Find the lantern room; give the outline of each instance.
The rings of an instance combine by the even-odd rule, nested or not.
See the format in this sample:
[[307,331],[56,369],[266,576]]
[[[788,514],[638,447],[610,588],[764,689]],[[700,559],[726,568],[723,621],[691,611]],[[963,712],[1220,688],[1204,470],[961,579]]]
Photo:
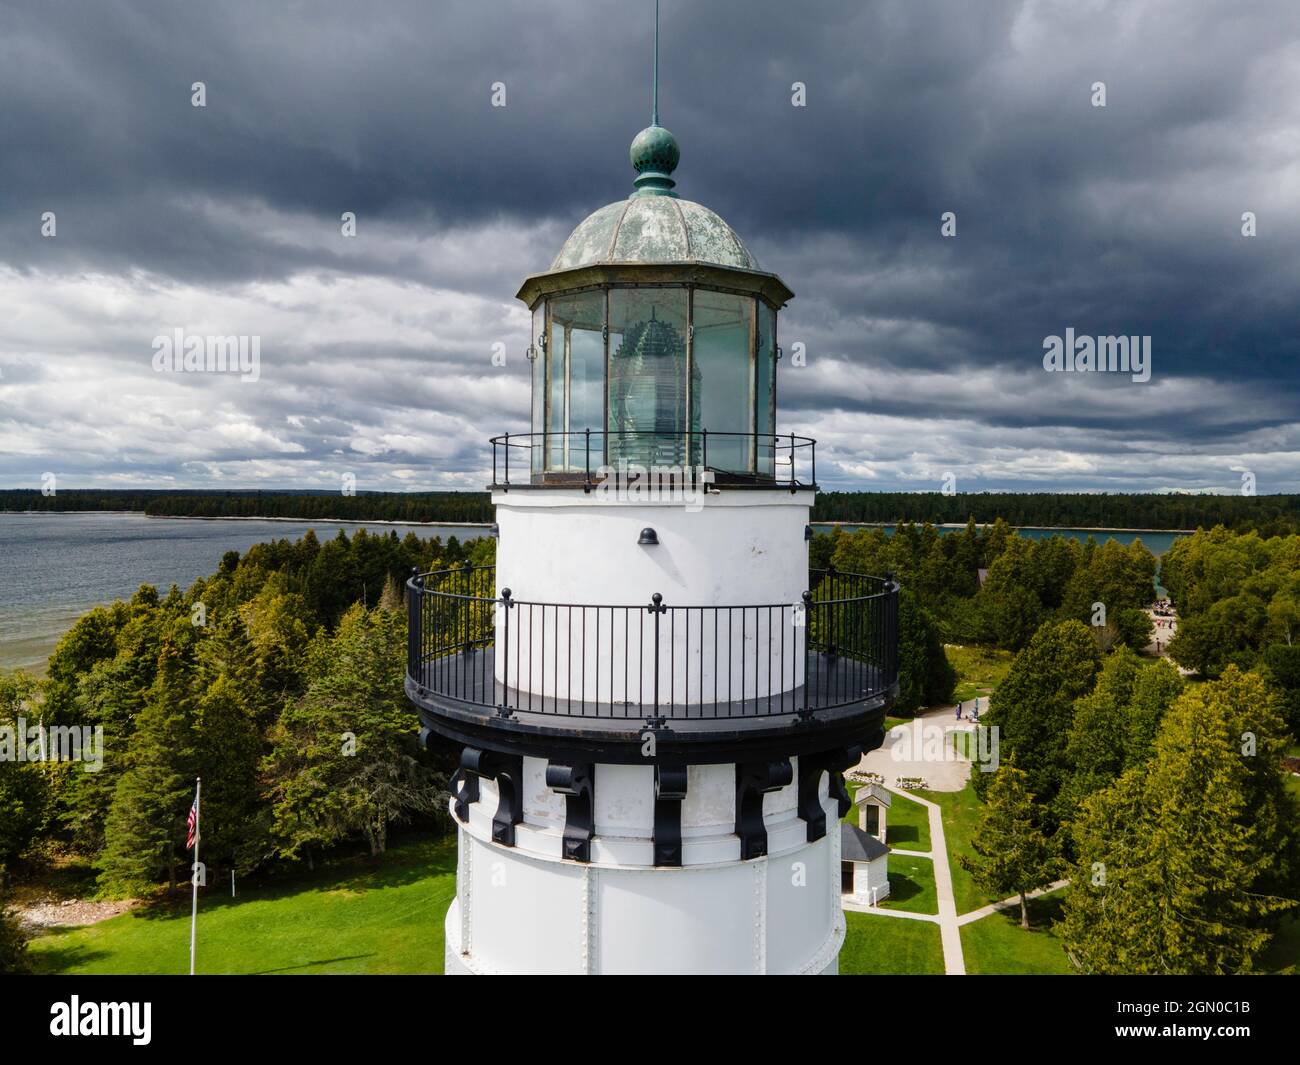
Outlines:
[[531,484],[590,482],[631,469],[708,472],[717,484],[773,482],[792,457],[775,432],[778,348],[777,313],[793,295],[774,274],[763,272],[739,236],[712,210],[677,196],[671,175],[681,155],[672,133],[655,123],[637,135],[630,150],[636,189],[627,199],[597,209],[572,232],[547,272],[528,277],[517,295],[532,311],[530,473]]

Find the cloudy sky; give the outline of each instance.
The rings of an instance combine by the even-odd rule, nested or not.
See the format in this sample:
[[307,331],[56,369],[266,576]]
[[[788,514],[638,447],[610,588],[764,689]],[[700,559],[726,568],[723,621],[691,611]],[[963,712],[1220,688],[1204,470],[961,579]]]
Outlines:
[[[7,0],[0,9],[0,487],[37,486],[48,471],[65,487],[335,487],[350,472],[361,490],[484,486],[488,435],[526,427],[528,314],[512,297],[524,275],[546,269],[567,234],[587,213],[632,191],[627,144],[648,121],[652,5],[646,0],[411,0],[215,3]],[[781,364],[779,429],[816,436],[824,486],[935,490],[949,471],[963,490],[1236,490],[1249,470],[1262,492],[1300,491],[1300,8],[1291,0],[977,0],[663,1],[661,119],[683,146],[677,191],[718,211],[797,295],[781,319],[782,345],[806,344],[807,366]],[[1044,371],[1043,338],[1065,332],[1151,336],[1152,379]],[[152,339],[174,332],[261,337],[260,379],[156,372]],[[356,213],[356,237],[341,234],[342,213]],[[806,84],[806,107],[792,106],[792,83]],[[943,213],[956,213],[956,236],[941,235]],[[505,83],[506,107],[491,106],[494,82]],[[192,84],[202,81],[207,106],[192,106]]]

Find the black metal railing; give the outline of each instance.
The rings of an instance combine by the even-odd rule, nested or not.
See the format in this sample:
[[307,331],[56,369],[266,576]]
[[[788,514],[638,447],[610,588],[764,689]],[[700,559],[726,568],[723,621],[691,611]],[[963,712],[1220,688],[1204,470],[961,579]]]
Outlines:
[[485,708],[505,718],[520,712],[586,718],[643,720],[654,723],[684,719],[719,719],[790,714],[803,717],[885,696],[897,679],[897,585],[893,580],[831,570],[809,572],[809,587],[799,602],[737,606],[688,606],[666,603],[658,593],[642,605],[562,604],[517,599],[508,587],[496,591],[494,567],[475,567],[415,575],[408,582],[408,675],[420,693]]
[[612,480],[619,481],[634,476],[644,481],[649,474],[661,482],[690,484],[693,488],[702,483],[745,483],[798,489],[816,487],[816,441],[792,434],[699,431],[611,430],[584,429],[575,431],[504,434],[492,438],[494,488],[543,484],[580,484],[587,488]]

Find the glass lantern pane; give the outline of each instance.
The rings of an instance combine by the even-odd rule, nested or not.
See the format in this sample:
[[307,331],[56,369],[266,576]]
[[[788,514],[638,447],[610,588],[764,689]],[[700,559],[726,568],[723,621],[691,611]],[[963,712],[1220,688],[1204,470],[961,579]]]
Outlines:
[[755,421],[758,436],[756,466],[756,471],[760,476],[773,477],[775,472],[775,397],[776,375],[776,312],[760,299],[757,308],[758,335],[757,339]]
[[646,468],[687,466],[687,364],[686,360],[687,292],[682,288],[615,288],[610,290],[609,448],[607,462],[616,469],[621,461]]
[[712,469],[730,472],[748,472],[752,470],[754,401],[752,343],[754,299],[699,289],[694,294],[693,325],[693,360],[700,377],[695,393],[700,426],[708,432],[707,465]]
[[600,446],[603,427],[604,359],[604,291],[597,290],[558,298],[550,301],[550,326],[547,352],[546,423],[546,467],[548,471],[583,472],[587,462],[586,430],[592,430],[592,470],[600,465]]

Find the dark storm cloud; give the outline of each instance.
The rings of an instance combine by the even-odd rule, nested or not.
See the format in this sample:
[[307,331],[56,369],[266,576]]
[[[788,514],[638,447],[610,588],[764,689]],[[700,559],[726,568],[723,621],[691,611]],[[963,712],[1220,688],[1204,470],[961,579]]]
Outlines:
[[[836,2],[666,2],[660,118],[682,142],[679,191],[718,210],[798,295],[781,321],[782,344],[806,343],[809,367],[782,366],[782,420],[836,439],[843,483],[911,484],[947,463],[1014,487],[1031,444],[1048,450],[1024,487],[1200,487],[1232,483],[1234,463],[1265,469],[1261,490],[1300,489],[1299,419],[1300,17],[1293,3]],[[47,460],[55,425],[75,426],[73,366],[90,367],[140,415],[135,422],[90,421],[73,453],[80,476],[121,476],[124,466],[204,484],[203,461],[226,462],[225,477],[309,478],[339,456],[385,471],[410,466],[425,483],[480,475],[483,437],[526,418],[526,320],[510,299],[522,275],[544,269],[569,228],[591,210],[630,191],[626,144],[649,119],[649,2],[426,2],[374,4],[7,3],[0,11],[0,262],[4,296],[30,308],[0,327],[0,479],[22,479]],[[240,390],[201,379],[151,380],[141,367],[152,336],[203,313],[216,331],[269,334],[265,386]],[[1044,375],[1042,339],[1072,326],[1079,334],[1152,336],[1152,383]],[[219,426],[210,449],[143,462],[176,427],[168,410],[190,402]],[[515,356],[503,371],[486,362],[495,341]],[[58,238],[40,237],[41,212],[57,212]],[[358,214],[357,239],[339,236],[342,212]],[[1257,212],[1259,236],[1241,236],[1241,213]],[[942,212],[956,212],[958,236],[939,236]],[[492,83],[505,82],[509,106],[490,107]],[[208,107],[191,107],[192,82],[206,83]],[[790,106],[794,81],[807,84],[807,107]],[[1090,106],[1095,81],[1106,82],[1107,107]]]

